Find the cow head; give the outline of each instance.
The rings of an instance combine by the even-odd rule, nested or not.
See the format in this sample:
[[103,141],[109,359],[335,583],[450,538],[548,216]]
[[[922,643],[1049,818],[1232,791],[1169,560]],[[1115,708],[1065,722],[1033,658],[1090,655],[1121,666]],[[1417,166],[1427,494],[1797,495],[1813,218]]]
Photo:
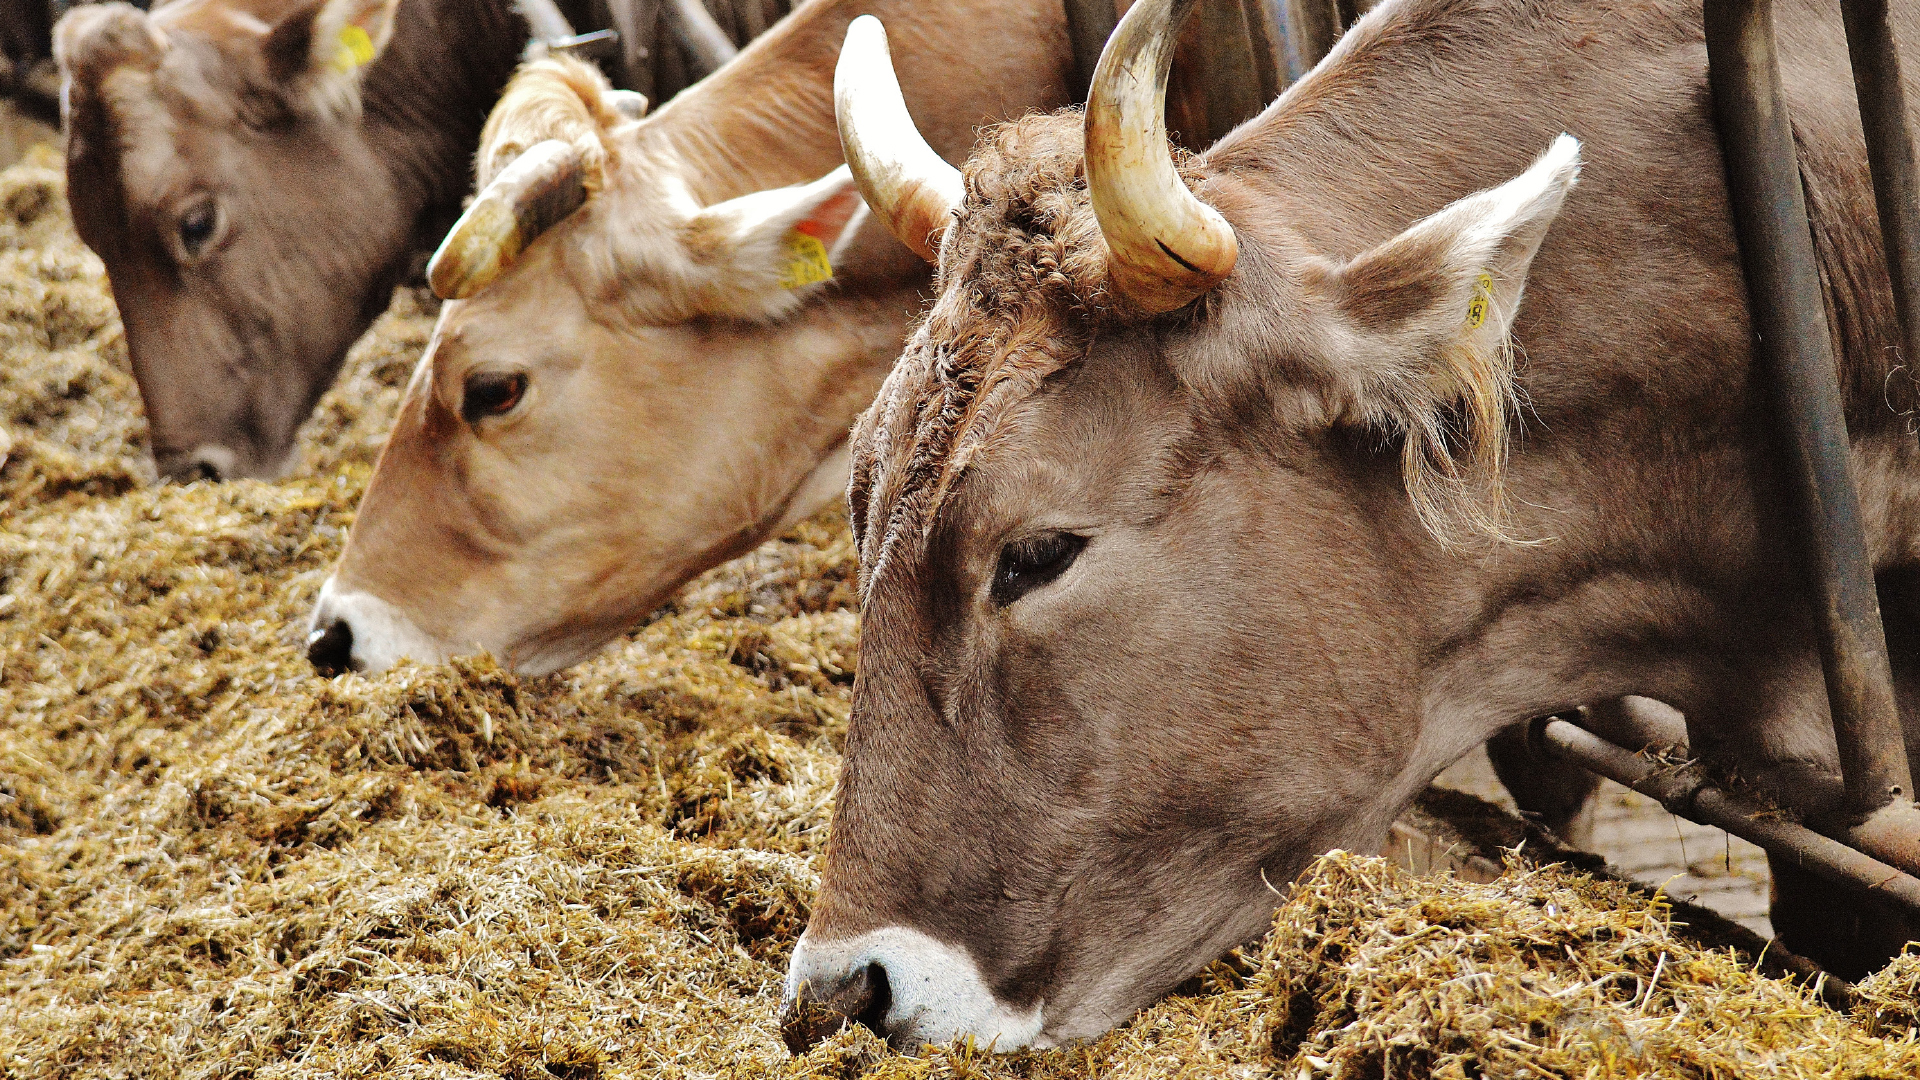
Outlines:
[[340,563],[314,610],[310,655],[321,670],[379,670],[403,656],[429,663],[450,653],[486,649],[521,671],[549,671],[577,661],[639,621],[689,577],[747,550],[843,490],[847,420],[872,396],[901,336],[925,268],[868,215],[844,167],[813,182],[705,204],[694,197],[678,156],[658,135],[667,116],[631,121],[598,72],[568,59],[534,63],[516,77],[489,121],[480,154],[481,192],[436,256],[429,277],[447,302],[367,493]]
[[402,150],[370,140],[360,115],[359,72],[378,57],[392,36],[397,0],[316,0],[288,5],[221,0],[181,0],[150,16],[122,2],[75,7],[57,25],[54,45],[64,81],[70,197],[78,233],[105,263],[123,319],[159,471],[172,478],[274,476],[289,467],[296,429],[334,377],[348,347],[384,305],[404,269],[413,217],[384,158]]
[[1500,547],[1497,482],[1511,394],[1507,339],[1533,256],[1578,172],[1578,144],[1565,136],[1520,176],[1346,251],[1325,251],[1294,226],[1313,200],[1262,186],[1257,160],[1231,170],[1170,154],[1161,118],[1176,0],[1140,0],[1109,42],[1086,113],[1029,118],[993,131],[968,163],[959,205],[926,205],[960,186],[911,145],[874,23],[855,24],[841,61],[839,101],[849,160],[875,213],[924,240],[939,253],[938,300],[855,432],[850,503],[860,558],[863,624],[856,693],[821,892],[788,971],[789,1041],[803,1044],[818,1006],[864,1020],[900,1046],[967,1038],[1002,1050],[1093,1037],[1267,924],[1283,883],[1331,847],[1376,851],[1395,813],[1448,761],[1539,703],[1516,698],[1444,729],[1427,721],[1452,700],[1428,678],[1435,630],[1466,605],[1462,554]]

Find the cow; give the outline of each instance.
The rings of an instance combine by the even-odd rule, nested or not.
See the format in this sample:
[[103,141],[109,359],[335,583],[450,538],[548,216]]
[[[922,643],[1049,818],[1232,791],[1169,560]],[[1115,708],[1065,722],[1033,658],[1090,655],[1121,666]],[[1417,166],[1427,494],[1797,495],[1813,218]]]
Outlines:
[[[1386,0],[1270,108],[1201,155],[1170,154],[1158,115],[1171,25],[1188,0],[1140,0],[1108,43],[1086,111],[1019,120],[987,134],[959,175],[930,167],[888,86],[886,53],[867,23],[850,31],[839,101],[849,159],[872,211],[914,237],[936,228],[937,298],[853,436],[850,496],[863,616],[855,696],[819,893],[785,980],[790,1038],[804,1047],[824,1009],[865,1022],[898,1046],[963,1039],[1001,1051],[1094,1038],[1267,924],[1287,881],[1328,849],[1377,851],[1395,814],[1446,765],[1497,730],[1586,703],[1640,694],[1683,712],[1695,753],[1795,802],[1839,798],[1835,749],[1767,394],[1757,377],[1696,0]],[[1915,721],[1914,582],[1920,571],[1920,453],[1909,425],[1920,391],[1901,357],[1839,17],[1824,0],[1778,0],[1781,61],[1835,339],[1864,514],[1909,724]],[[1920,44],[1920,8],[1904,4],[1891,16],[1910,57]]]
[[387,305],[393,288],[457,215],[482,122],[528,42],[528,24],[507,0],[177,0],[150,14],[121,3],[76,6],[56,26],[54,47],[64,85],[69,193],[78,234],[103,260],[124,322],[129,354],[147,413],[153,457],[161,476],[178,479],[280,476],[292,465],[296,430],[336,376],[349,346]]
[[429,268],[436,290],[449,297],[363,499],[343,553],[312,610],[309,656],[323,673],[380,671],[404,656],[423,663],[482,648],[521,673],[549,672],[581,660],[643,619],[689,578],[755,546],[844,492],[847,432],[890,368],[927,284],[927,264],[867,215],[842,164],[832,102],[832,73],[848,21],[865,10],[887,17],[918,61],[906,72],[905,93],[936,149],[959,158],[973,144],[977,124],[1068,104],[1072,56],[1059,0],[813,0],[800,6],[722,69],[637,123],[605,106],[606,83],[585,67],[559,60],[532,65],[514,81],[489,121],[478,158],[482,192]]

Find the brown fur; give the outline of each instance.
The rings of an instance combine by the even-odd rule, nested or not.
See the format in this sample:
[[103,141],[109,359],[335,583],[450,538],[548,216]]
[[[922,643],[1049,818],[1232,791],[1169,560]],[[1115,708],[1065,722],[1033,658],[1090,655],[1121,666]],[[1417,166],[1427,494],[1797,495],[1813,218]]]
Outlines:
[[[962,951],[1006,1009],[1044,1008],[1046,1039],[1095,1035],[1267,922],[1277,886],[1330,846],[1373,849],[1402,805],[1449,761],[1506,726],[1592,702],[1642,694],[1683,711],[1697,753],[1766,784],[1832,775],[1835,757],[1767,401],[1753,370],[1743,286],[1708,101],[1698,5],[1684,0],[1392,0],[1347,37],[1318,72],[1189,166],[1191,183],[1236,229],[1240,262],[1219,288],[1185,311],[1143,320],[1102,299],[1102,246],[1078,182],[1074,116],[1027,120],[996,132],[968,168],[968,200],[944,242],[937,303],[855,435],[852,498],[861,554],[864,636],[833,837],[808,941],[880,963],[858,943],[910,930]],[[1908,428],[1916,387],[1901,363],[1836,11],[1819,0],[1782,0],[1775,10],[1876,568],[1889,581],[1920,569],[1920,452]],[[1584,141],[1586,165],[1522,280],[1495,279],[1514,343],[1460,347],[1472,276],[1443,265],[1437,290],[1396,237],[1468,196],[1518,176],[1564,130]],[[1086,547],[1057,580],[1007,603],[992,586],[1009,545],[1054,531],[1083,536]],[[1436,542],[1435,520],[1503,505],[1503,534],[1534,543]],[[1916,610],[1888,595],[1893,640],[1911,642]],[[1904,49],[1920,49],[1920,8],[1893,13]],[[1349,275],[1367,252],[1390,252],[1414,266],[1359,266],[1361,305]],[[952,974],[922,967],[893,1000]]]
[[[972,144],[976,126],[1064,103],[1071,59],[1059,0],[810,0],[720,70],[638,122],[623,121],[603,100],[604,83],[573,64],[535,64],[518,76],[490,120],[480,158],[483,177],[536,140],[555,136],[606,154],[597,190],[482,292],[448,307],[366,495],[331,588],[383,604],[418,632],[401,646],[419,659],[480,646],[521,669],[545,670],[575,662],[642,619],[687,579],[753,546],[843,489],[847,428],[884,379],[925,288],[927,268],[872,219],[834,243],[860,204],[850,183],[806,219],[832,251],[833,280],[799,289],[785,287],[783,233],[746,227],[727,207],[792,197],[771,189],[823,184],[842,161],[832,102],[833,69],[850,20],[867,11],[886,20],[908,100],[933,146],[956,157]],[[531,380],[525,404],[513,416],[469,425],[457,411],[465,376],[480,366],[518,368]],[[363,619],[354,639],[364,655],[375,634]],[[324,600],[315,618],[336,617]]]
[[[102,257],[114,287],[162,475],[198,476],[204,467],[231,476],[272,474],[289,464],[295,431],[335,376],[348,347],[385,305],[419,249],[436,243],[467,189],[469,158],[485,109],[511,72],[527,30],[507,0],[404,0],[389,33],[373,0],[178,0],[149,15],[120,4],[77,7],[58,26],[58,54],[69,81],[68,187],[80,236]],[[325,66],[348,18],[368,18],[375,44],[387,46],[371,64],[347,75]],[[184,251],[177,236],[184,212],[209,200],[218,209],[217,235],[198,256]]]

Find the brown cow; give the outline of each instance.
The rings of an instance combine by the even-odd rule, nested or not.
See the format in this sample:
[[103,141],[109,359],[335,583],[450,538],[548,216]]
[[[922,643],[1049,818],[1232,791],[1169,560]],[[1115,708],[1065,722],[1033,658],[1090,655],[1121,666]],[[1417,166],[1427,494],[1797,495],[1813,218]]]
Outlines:
[[129,351],[150,424],[153,455],[161,474],[174,478],[275,476],[291,466],[296,431],[335,376],[348,348],[386,304],[417,250],[431,248],[467,191],[468,161],[487,109],[505,84],[527,40],[527,26],[508,0],[175,0],[150,16],[121,3],[76,7],[57,26],[55,46],[66,88],[69,190],[78,233],[104,261],[126,329]]
[[[689,577],[743,552],[845,490],[847,431],[890,367],[926,285],[926,266],[866,216],[840,162],[830,82],[846,24],[863,10],[890,18],[913,57],[904,89],[936,148],[959,157],[974,142],[976,125],[1066,103],[1071,58],[1060,0],[817,0],[802,5],[722,69],[641,122],[627,123],[604,105],[605,82],[578,64],[538,63],[516,79],[490,121],[479,158],[484,193],[437,258],[432,277],[450,300],[406,397],[339,564],[315,606],[309,655],[323,671],[382,669],[402,657],[432,663],[451,653],[485,649],[522,672],[544,672],[579,661],[641,620]],[[834,278],[787,274],[805,243]],[[518,220],[580,204],[528,246],[542,222]]]
[[[1755,383],[1741,272],[1709,103],[1699,4],[1688,0],[1388,0],[1261,117],[1199,157],[1170,157],[1158,120],[1171,0],[1141,0],[1109,44],[1087,113],[1024,120],[995,131],[969,161],[960,205],[925,204],[952,181],[897,168],[906,131],[872,128],[862,86],[885,61],[851,34],[842,114],[850,145],[893,148],[876,163],[849,154],[876,214],[916,224],[943,219],[937,301],[855,433],[851,495],[865,607],[857,687],[821,892],[789,968],[788,994],[864,1019],[899,1044],[969,1037],[1002,1050],[1094,1037],[1267,923],[1281,885],[1328,848],[1376,851],[1396,814],[1441,768],[1500,728],[1587,702],[1640,693],[1684,711],[1696,750],[1761,781],[1834,783],[1835,755],[1764,395]],[[1783,68],[1839,351],[1872,554],[1885,584],[1920,571],[1920,452],[1906,422],[1920,395],[1895,355],[1896,329],[1837,10],[1824,0],[1780,0]],[[1920,5],[1894,13],[1909,56],[1920,47]],[[1916,617],[1887,590],[1894,637]]]

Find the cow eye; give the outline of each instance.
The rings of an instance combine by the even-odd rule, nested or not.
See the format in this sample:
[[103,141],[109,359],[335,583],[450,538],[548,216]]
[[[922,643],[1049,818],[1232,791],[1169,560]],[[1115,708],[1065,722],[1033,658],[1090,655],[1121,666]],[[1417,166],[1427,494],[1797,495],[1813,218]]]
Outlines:
[[991,600],[1000,605],[1010,604],[1033,590],[1056,579],[1070,567],[1087,543],[1087,537],[1063,532],[1052,532],[1012,542],[1002,549],[990,592]]
[[471,424],[487,417],[501,415],[513,410],[523,397],[528,385],[528,377],[523,371],[482,371],[469,375],[464,384],[461,415]]
[[198,257],[214,233],[217,220],[215,204],[209,201],[196,204],[182,215],[178,224],[179,239],[183,250],[189,257]]

